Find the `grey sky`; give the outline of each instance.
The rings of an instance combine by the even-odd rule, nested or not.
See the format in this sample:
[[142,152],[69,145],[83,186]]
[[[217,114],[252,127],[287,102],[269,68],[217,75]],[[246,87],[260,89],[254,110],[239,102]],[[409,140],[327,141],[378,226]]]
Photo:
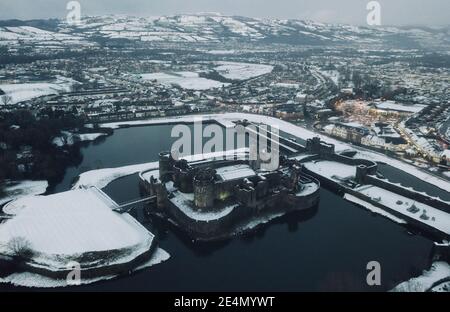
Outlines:
[[[366,20],[366,5],[370,0],[79,0],[83,15],[124,14],[143,16],[165,15],[180,13],[211,12],[218,12],[228,15],[239,15],[253,17],[264,17],[287,18],[308,19],[323,22],[357,24],[364,24]],[[381,3],[382,25],[409,25],[413,24],[430,25],[449,25],[450,0],[377,0]],[[65,8],[68,1],[64,0],[0,0],[0,19],[25,19],[59,17],[63,17],[67,14]]]

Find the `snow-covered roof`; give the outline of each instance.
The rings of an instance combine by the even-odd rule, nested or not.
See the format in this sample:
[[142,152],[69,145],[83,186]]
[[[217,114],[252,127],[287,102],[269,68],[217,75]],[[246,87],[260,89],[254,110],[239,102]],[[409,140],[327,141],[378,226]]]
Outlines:
[[216,172],[219,177],[224,181],[230,180],[241,179],[253,176],[255,175],[255,171],[252,169],[247,165],[235,165],[231,166],[221,167],[217,169],[216,168]]
[[385,102],[380,102],[374,103],[377,108],[379,109],[397,111],[404,112],[417,113],[423,110],[426,106],[424,105],[416,105],[418,104],[412,105],[405,105],[393,102],[394,101],[383,101]]

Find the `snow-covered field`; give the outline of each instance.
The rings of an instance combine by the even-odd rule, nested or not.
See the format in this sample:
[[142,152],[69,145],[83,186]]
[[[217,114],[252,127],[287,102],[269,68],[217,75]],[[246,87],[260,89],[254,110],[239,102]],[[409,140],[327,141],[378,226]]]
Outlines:
[[0,88],[6,94],[1,96],[0,98],[7,96],[11,97],[11,101],[7,104],[15,104],[35,98],[47,95],[57,94],[61,92],[69,92],[74,82],[72,79],[61,77],[57,77],[56,81],[51,83],[47,82],[33,83],[2,84],[0,84]]
[[[215,13],[191,14],[143,17],[121,15],[83,16],[80,23],[76,25],[70,25],[62,18],[55,29],[45,30],[29,26],[7,27],[0,27],[0,45],[19,46],[27,44],[48,49],[62,49],[67,45],[84,46],[96,46],[93,34],[106,38],[120,38],[148,42],[180,42],[184,43],[201,42],[219,43],[229,41],[257,41],[263,39],[292,37],[297,40],[328,42],[339,42],[346,45],[381,44],[390,42],[392,34],[397,34],[401,38],[417,41],[421,46],[429,48],[442,48],[442,43],[447,39],[445,29],[401,29],[393,27],[388,27],[372,29],[345,25],[326,24],[309,21],[278,19],[257,19],[245,17],[223,15]],[[236,52],[249,51],[248,47]],[[273,48],[269,53],[278,50]],[[400,51],[389,48],[393,52]],[[363,53],[366,49],[360,49]]]
[[146,245],[153,239],[153,235],[131,218],[112,211],[116,204],[103,193],[95,188],[78,189],[46,196],[24,197],[5,205],[5,212],[15,217],[0,225],[0,253],[7,254],[5,247],[9,240],[15,237],[24,237],[29,241],[34,251],[42,255],[42,257],[54,255],[75,255],[91,251],[119,250],[137,246]]
[[8,202],[16,199],[20,197],[30,196],[35,195],[39,195],[45,193],[48,186],[48,181],[30,181],[26,180],[24,181],[20,181],[8,182],[5,186],[4,190],[5,194],[0,200],[0,206]]
[[[32,258],[26,262],[30,265],[52,271],[66,270],[69,263],[76,260],[82,268],[94,268],[116,264],[123,264],[128,263],[149,250],[153,243],[154,235],[128,214],[120,214],[112,210],[119,206],[100,190],[93,188],[82,188],[46,196],[23,197],[6,205],[4,210],[12,217],[0,225],[0,254],[14,256],[14,251],[8,245],[16,239],[21,239],[33,253]],[[49,282],[48,278],[40,277],[34,274],[14,274],[0,281],[23,285],[46,287]],[[168,255],[160,252],[153,260],[155,264],[167,259]],[[84,281],[85,283],[111,277],[106,276],[98,279]]]
[[400,284],[390,291],[399,292],[424,292],[430,290],[433,286],[433,291],[435,289],[434,285],[445,279],[450,279],[450,266],[447,262],[439,261],[433,263],[431,269],[423,272],[421,276],[413,278]]
[[228,79],[235,80],[245,80],[267,74],[272,72],[274,66],[262,64],[245,63],[231,62],[218,62],[215,64],[219,65],[215,69],[220,75]]
[[68,45],[94,45],[80,36],[61,33],[43,30],[35,27],[27,26],[20,26],[16,27],[0,27],[0,45],[10,45],[21,44],[21,42],[32,43],[49,47],[56,47]]
[[145,80],[156,80],[158,83],[166,85],[175,85],[180,87],[184,89],[193,90],[206,90],[214,88],[220,88],[229,84],[201,77],[199,77],[199,74],[194,72],[176,72],[166,73],[161,72],[157,73],[140,74],[140,77]]

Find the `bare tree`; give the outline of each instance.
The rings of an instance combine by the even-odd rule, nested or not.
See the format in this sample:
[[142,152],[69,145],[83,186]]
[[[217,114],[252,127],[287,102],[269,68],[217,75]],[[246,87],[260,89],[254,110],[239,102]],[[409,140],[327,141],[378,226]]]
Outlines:
[[20,261],[23,261],[28,260],[32,258],[34,254],[33,250],[32,250],[30,242],[26,239],[26,238],[18,236],[20,237],[15,237],[9,240],[7,244],[7,248],[9,252],[10,255]]
[[2,103],[3,105],[7,105],[11,103],[12,99],[12,97],[8,95],[3,95],[1,98]]

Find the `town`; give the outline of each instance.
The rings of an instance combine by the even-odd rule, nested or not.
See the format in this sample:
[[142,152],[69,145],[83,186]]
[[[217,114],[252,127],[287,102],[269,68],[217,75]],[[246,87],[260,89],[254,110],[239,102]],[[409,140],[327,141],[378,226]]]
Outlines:
[[[415,287],[423,291],[449,290],[450,182],[450,67],[448,27],[366,27],[297,20],[251,18],[213,13],[200,13],[150,17],[114,15],[85,16],[80,24],[70,24],[64,19],[0,21],[0,245],[0,282],[15,287],[65,287],[69,260],[81,263],[82,285],[126,278],[133,279],[133,273],[158,274],[159,267],[179,263],[170,270],[180,275],[181,259],[210,269],[208,275],[192,269],[190,278],[218,274],[214,263],[224,260],[227,251],[237,248],[244,254],[270,260],[269,253],[275,258],[296,253],[296,244],[304,244],[321,230],[323,241],[300,251],[316,255],[316,259],[327,259],[335,237],[342,248],[360,246],[360,259],[371,259],[375,235],[387,229],[381,248],[402,248],[412,259],[394,258],[392,249],[384,249],[381,256],[403,273],[389,272],[389,282],[378,289],[404,291]],[[350,265],[320,277],[320,287],[328,287],[337,271],[354,270],[347,283],[359,290],[369,287],[353,280],[363,274]],[[245,248],[256,248],[271,235],[286,235],[283,239],[272,236],[272,242],[289,241],[297,231],[296,242],[280,251],[273,244],[249,255]],[[240,146],[235,146],[235,133],[246,132]],[[288,257],[293,267],[305,255]],[[271,165],[259,154],[272,152]],[[249,274],[252,261],[238,273]],[[257,137],[256,147],[246,142],[252,136]],[[274,260],[259,269],[275,267]],[[287,224],[286,233],[277,228]]]
[[[432,53],[418,49],[395,49],[391,52],[373,48],[369,41],[365,47],[341,45],[332,48],[286,44],[269,45],[253,41],[253,35],[243,34],[244,39],[231,37],[229,41],[218,44],[215,36],[193,44],[190,39],[173,36],[169,41],[147,41],[144,20],[128,18],[100,17],[94,20],[87,20],[80,34],[73,34],[76,29],[63,23],[47,25],[42,29],[30,26],[5,26],[0,28],[2,39],[0,78],[1,115],[20,109],[31,110],[36,118],[50,118],[54,115],[71,116],[93,126],[89,129],[73,126],[62,129],[59,136],[54,135],[55,143],[61,145],[66,141],[94,138],[100,134],[95,129],[99,123],[191,114],[238,111],[274,116],[302,125],[314,127],[317,131],[338,139],[367,147],[413,163],[435,174],[448,176],[449,154],[449,96],[447,91],[450,77],[446,56],[437,49]],[[13,133],[20,125],[5,124],[0,145],[4,153],[14,152],[23,158],[11,160],[23,174],[31,170],[32,157],[36,154],[28,144],[12,143]],[[226,16],[174,16],[167,22],[191,29],[205,25],[215,26]],[[129,22],[138,24],[135,31],[116,30],[112,25]],[[296,25],[311,30],[311,35],[325,31],[322,25]],[[104,42],[90,34],[96,32],[111,40]],[[155,20],[152,26],[164,25],[162,20]],[[251,23],[246,23],[244,30],[251,32]],[[240,20],[235,20],[236,25],[242,26]],[[280,23],[273,27],[286,28]],[[88,26],[96,21],[94,28]]]

